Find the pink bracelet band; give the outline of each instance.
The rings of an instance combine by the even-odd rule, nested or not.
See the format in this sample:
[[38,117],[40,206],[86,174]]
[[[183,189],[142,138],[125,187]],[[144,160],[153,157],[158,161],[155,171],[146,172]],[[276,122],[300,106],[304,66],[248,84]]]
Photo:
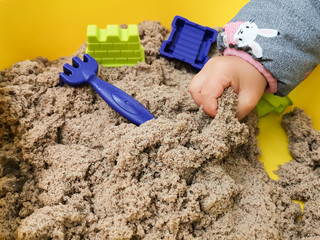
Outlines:
[[260,62],[254,59],[253,58],[251,55],[244,51],[235,49],[236,48],[226,48],[224,52],[223,53],[224,56],[236,56],[241,58],[245,60],[255,67],[266,79],[268,83],[268,85],[266,89],[265,88],[265,93],[275,93],[277,90],[277,81],[268,70],[266,70]]

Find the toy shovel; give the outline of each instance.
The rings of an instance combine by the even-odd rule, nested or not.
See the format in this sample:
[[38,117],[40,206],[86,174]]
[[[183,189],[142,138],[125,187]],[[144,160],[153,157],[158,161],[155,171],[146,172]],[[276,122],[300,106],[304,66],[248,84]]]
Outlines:
[[83,61],[78,57],[74,57],[72,60],[72,66],[69,64],[64,64],[63,69],[64,72],[59,74],[60,81],[60,85],[63,86],[63,83],[75,87],[81,86],[86,83],[89,83],[104,100],[115,110],[130,121],[137,125],[139,125],[145,122],[154,118],[154,117],[145,107],[132,97],[123,91],[116,87],[98,78],[96,75],[98,71],[98,64],[96,60],[88,54],[84,54]]

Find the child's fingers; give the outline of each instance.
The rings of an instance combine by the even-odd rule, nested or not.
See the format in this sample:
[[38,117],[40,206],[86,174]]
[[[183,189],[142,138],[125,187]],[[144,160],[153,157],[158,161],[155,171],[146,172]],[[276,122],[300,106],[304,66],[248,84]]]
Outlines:
[[259,75],[250,80],[246,79],[248,81],[242,81],[242,85],[238,93],[238,109],[237,116],[239,120],[240,120],[246,116],[256,105],[260,99],[264,92],[265,87],[266,85],[266,81],[262,75],[260,77]]
[[207,78],[206,74],[202,71],[200,71],[192,80],[190,84],[189,85],[188,89],[193,99],[198,106],[202,105],[201,104],[201,93],[203,86],[203,85]]
[[238,95],[238,111],[236,115],[236,117],[240,120],[250,113],[253,108],[255,107],[258,102],[260,97],[254,95],[249,93],[250,92],[240,91]]
[[205,112],[212,117],[216,115],[218,110],[218,103],[217,99],[221,96],[224,90],[225,89],[230,86],[231,81],[226,77],[220,74],[221,75],[215,74],[213,74],[203,85],[203,87],[201,93],[201,103]]
[[198,106],[202,105],[202,92],[204,83],[209,80],[212,79],[212,76],[217,68],[215,65],[217,65],[217,60],[216,62],[217,57],[216,57],[209,60],[198,74],[194,77],[189,85],[188,89],[192,97]]
[[229,87],[231,85],[230,65],[224,63],[225,58],[221,57],[216,57],[211,59],[206,63],[204,67],[192,80],[189,86],[189,92],[191,93],[192,97],[198,106],[202,105],[206,113],[211,116],[215,116],[217,113],[217,106],[218,108],[217,100],[222,94],[225,88]]

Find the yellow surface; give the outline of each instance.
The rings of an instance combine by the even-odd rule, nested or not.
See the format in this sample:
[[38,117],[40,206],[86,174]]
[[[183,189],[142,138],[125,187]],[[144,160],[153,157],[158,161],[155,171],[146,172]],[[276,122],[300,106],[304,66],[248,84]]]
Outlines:
[[[74,53],[80,45],[86,41],[86,27],[90,24],[97,24],[101,29],[108,24],[136,24],[144,20],[157,20],[167,27],[170,27],[171,22],[175,15],[181,15],[196,23],[213,27],[225,25],[249,0],[195,0],[191,1],[185,0],[158,1],[144,0],[137,1],[127,0],[120,1],[96,0],[87,1],[73,0],[0,0],[0,70],[8,67],[15,62],[34,58],[40,56],[45,56],[51,60]],[[258,137],[259,145],[262,150],[261,160],[270,176],[276,179],[277,177],[273,172],[279,165],[292,159],[287,149],[287,137],[280,123],[281,117],[273,113],[260,119],[261,132]],[[302,108],[311,116],[315,128],[320,130],[320,68],[318,67],[303,83],[290,94],[295,106]]]
[[[260,159],[264,164],[266,170],[271,178],[278,179],[277,175],[272,172],[276,170],[278,165],[290,161],[292,158],[287,148],[288,145],[287,136],[281,125],[281,115],[273,114],[273,113],[259,119],[260,133],[258,137],[259,146],[262,152]],[[290,93],[289,96],[293,102],[293,106],[288,107],[283,114],[291,110],[295,107],[298,107],[304,110],[311,118],[315,129],[320,130],[320,66],[318,66],[309,77]]]

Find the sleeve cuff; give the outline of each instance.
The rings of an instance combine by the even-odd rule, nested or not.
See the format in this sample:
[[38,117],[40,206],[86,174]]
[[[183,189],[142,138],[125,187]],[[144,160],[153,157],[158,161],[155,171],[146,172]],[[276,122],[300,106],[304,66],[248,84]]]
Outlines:
[[243,59],[255,67],[266,79],[268,83],[268,85],[265,90],[265,93],[276,93],[277,91],[277,81],[267,69],[265,69],[261,63],[253,58],[252,56],[244,51],[235,49],[236,48],[226,48],[223,53],[224,56],[235,56],[239,57]]

